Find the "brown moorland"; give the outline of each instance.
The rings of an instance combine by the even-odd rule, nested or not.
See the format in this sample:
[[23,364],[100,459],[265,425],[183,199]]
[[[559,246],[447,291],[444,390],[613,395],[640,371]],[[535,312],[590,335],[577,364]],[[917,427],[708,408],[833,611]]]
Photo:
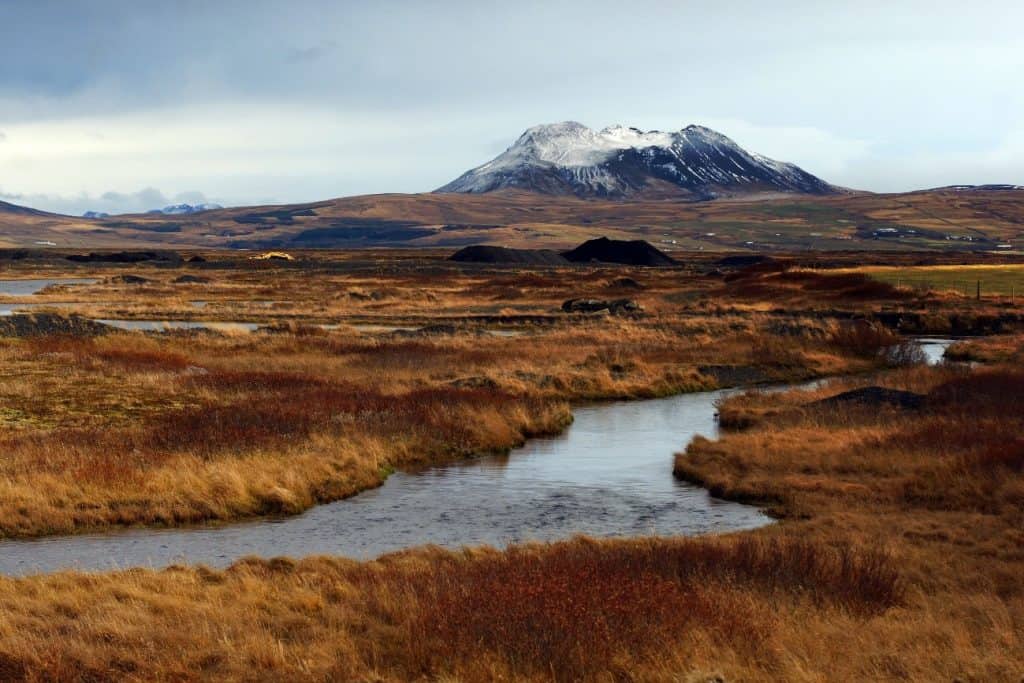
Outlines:
[[[698,440],[676,462],[676,472],[727,497],[763,503],[783,520],[757,532],[702,539],[577,540],[498,551],[418,549],[363,563],[334,558],[245,560],[221,572],[198,567],[0,579],[0,679],[21,680],[753,680],[1018,680],[1022,674],[1022,490],[1017,396],[1024,382],[1012,364],[980,368],[884,368],[915,359],[878,352],[898,346],[901,330],[947,331],[954,323],[986,331],[1019,323],[1004,300],[912,291],[813,269],[815,262],[718,273],[710,258],[667,269],[581,268],[521,270],[453,265],[434,257],[396,253],[377,259],[330,255],[261,265],[213,254],[205,264],[76,266],[29,262],[13,266],[13,276],[83,275],[101,282],[45,289],[34,302],[79,301],[73,309],[94,317],[254,321],[268,328],[259,332],[116,332],[96,337],[33,333],[0,342],[5,440],[0,517],[4,535],[34,535],[134,523],[168,524],[298,510],[378,483],[390,469],[508,447],[526,436],[564,426],[572,400],[644,396],[716,386],[736,370],[768,382],[849,373],[855,376],[810,392],[751,393],[720,407],[741,429],[716,442]],[[877,385],[925,396],[918,408],[814,404],[840,392]],[[576,296],[636,298],[643,311],[628,315],[564,314],[560,302]],[[980,359],[1020,358],[1022,341],[997,336],[965,345]],[[172,281],[194,270],[210,280],[183,286]],[[124,272],[145,275],[147,284],[114,279]]]
[[142,214],[93,219],[54,215],[0,204],[0,245],[31,248],[48,241],[62,248],[224,248],[282,248],[450,247],[478,243],[518,247],[570,248],[590,238],[645,239],[671,250],[823,250],[890,251],[927,250],[962,253],[999,251],[998,245],[1008,243],[1019,255],[1024,234],[1024,190],[946,189],[893,194],[855,193],[821,197],[773,195],[699,202],[671,200],[625,201],[589,200],[506,191],[483,194],[384,194],[339,198],[305,204],[228,208],[187,216]]
[[[524,271],[456,266],[431,258],[400,256],[363,265],[328,260],[262,265],[244,259],[203,264],[204,283],[176,283],[191,264],[88,266],[54,273],[28,263],[17,266],[18,276],[87,275],[96,283],[56,285],[19,300],[66,313],[58,304],[72,300],[74,312],[101,319],[243,321],[262,326],[257,332],[223,328],[145,333],[112,329],[101,335],[69,334],[50,313],[21,316],[22,335],[0,339],[3,459],[0,463],[0,535],[33,536],[131,524],[172,525],[298,511],[378,485],[392,470],[509,448],[531,436],[560,430],[570,421],[570,401],[649,397],[745,382],[793,380],[868,369],[886,361],[872,353],[898,342],[896,334],[881,334],[866,353],[841,341],[848,322],[811,310],[804,316],[765,312],[762,300],[726,305],[721,291],[731,284],[686,268],[634,270],[599,266]],[[564,313],[560,303],[576,295],[605,299],[629,296],[643,309],[621,315]],[[774,301],[807,299],[803,279],[794,285],[767,285]]]

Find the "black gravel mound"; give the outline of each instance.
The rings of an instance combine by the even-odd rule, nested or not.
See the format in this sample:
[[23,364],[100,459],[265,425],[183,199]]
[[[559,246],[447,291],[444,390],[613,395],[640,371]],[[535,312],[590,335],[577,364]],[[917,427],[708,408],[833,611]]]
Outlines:
[[459,250],[449,257],[451,261],[500,264],[541,265],[569,265],[568,261],[556,252],[549,250],[516,249],[496,246],[480,245],[471,245]]
[[569,261],[579,263],[599,262],[641,266],[668,266],[675,265],[676,261],[646,241],[642,240],[622,241],[602,237],[585,242],[572,250],[562,253],[563,257]]
[[180,256],[172,252],[140,251],[123,251],[121,252],[91,252],[87,254],[72,254],[65,257],[68,261],[87,263],[137,263],[147,261],[180,261]]

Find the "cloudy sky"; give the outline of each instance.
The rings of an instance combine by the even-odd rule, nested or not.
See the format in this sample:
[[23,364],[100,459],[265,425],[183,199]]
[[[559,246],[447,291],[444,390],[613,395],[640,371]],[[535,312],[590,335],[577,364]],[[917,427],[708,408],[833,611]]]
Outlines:
[[615,123],[672,131],[696,122],[720,130],[751,150],[799,164],[834,183],[876,191],[895,191],[957,183],[1024,183],[1024,41],[1024,3],[1017,1],[856,2],[633,2],[335,1],[0,0],[0,200],[62,212],[143,210],[178,201],[238,204],[305,201],[353,194],[431,190],[502,151],[529,125],[571,119],[598,128]]

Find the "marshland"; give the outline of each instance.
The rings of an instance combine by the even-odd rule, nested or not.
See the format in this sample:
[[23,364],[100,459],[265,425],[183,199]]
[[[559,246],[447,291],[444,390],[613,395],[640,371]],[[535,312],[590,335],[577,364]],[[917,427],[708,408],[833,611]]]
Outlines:
[[[446,250],[297,253],[287,262],[222,252],[133,263],[76,263],[56,254],[7,262],[5,281],[52,280],[40,289],[11,286],[0,303],[3,445],[0,505],[0,678],[34,680],[338,680],[712,680],[1016,680],[1024,654],[1022,495],[1019,308],[1007,297],[898,285],[848,268],[849,256],[824,254],[734,261],[703,253],[679,254],[680,266],[660,268],[599,265],[536,267],[452,263]],[[918,337],[956,337],[943,362],[928,364]],[[634,301],[629,310],[563,311],[570,299]],[[167,321],[168,325],[109,325],[111,321]],[[874,256],[900,268],[906,255]]]

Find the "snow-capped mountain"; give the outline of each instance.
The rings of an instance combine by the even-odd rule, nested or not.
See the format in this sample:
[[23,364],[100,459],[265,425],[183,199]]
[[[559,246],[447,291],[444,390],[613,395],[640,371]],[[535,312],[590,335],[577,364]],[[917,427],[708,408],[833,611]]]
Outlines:
[[551,194],[577,195],[583,197],[688,196],[702,199],[758,192],[829,194],[839,189],[794,165],[747,152],[728,137],[706,127],[691,125],[677,132],[643,131],[633,127],[614,126],[595,131],[577,122],[570,121],[531,127],[501,155],[440,188],[436,192],[482,193],[502,189],[519,189]]
[[204,203],[193,205],[183,203],[181,204],[167,206],[161,209],[156,209],[146,212],[152,214],[180,215],[196,213],[202,211],[220,209],[224,208],[221,205],[213,203]]

